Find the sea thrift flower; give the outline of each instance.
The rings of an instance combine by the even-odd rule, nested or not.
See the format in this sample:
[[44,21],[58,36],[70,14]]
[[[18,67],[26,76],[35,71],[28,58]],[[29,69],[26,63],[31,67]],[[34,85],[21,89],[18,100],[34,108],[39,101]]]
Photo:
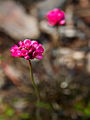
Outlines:
[[18,45],[13,45],[15,46],[11,47],[10,51],[12,56],[15,57],[22,57],[26,59],[27,60],[36,58],[37,59],[42,59],[43,57],[42,53],[44,52],[44,48],[43,48],[41,43],[40,45],[37,41],[33,41],[26,39],[23,41],[19,41]]
[[65,24],[65,16],[64,12],[57,8],[55,8],[55,9],[48,12],[46,16],[48,20],[48,23],[50,26],[63,25]]

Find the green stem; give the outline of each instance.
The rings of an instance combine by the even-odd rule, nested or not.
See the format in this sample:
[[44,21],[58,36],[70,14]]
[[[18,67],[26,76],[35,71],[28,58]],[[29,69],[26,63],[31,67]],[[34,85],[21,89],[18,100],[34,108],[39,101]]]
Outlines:
[[33,86],[34,87],[37,98],[38,101],[40,101],[40,93],[36,84],[34,80],[33,74],[31,61],[29,59],[29,65],[30,71],[30,75]]

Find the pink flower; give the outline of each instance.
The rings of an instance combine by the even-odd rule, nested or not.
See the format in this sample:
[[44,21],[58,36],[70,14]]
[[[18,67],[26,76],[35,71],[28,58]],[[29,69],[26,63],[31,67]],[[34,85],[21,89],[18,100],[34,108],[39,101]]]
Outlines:
[[27,60],[36,58],[37,59],[42,59],[43,57],[43,55],[42,55],[44,51],[44,49],[41,44],[40,45],[37,41],[33,41],[26,39],[23,41],[19,41],[18,45],[13,45],[15,46],[11,47],[10,51],[12,56],[15,57],[22,57],[26,59]]
[[48,20],[48,23],[50,26],[63,25],[65,24],[65,16],[64,12],[57,8],[56,8],[53,10],[48,12],[46,16]]

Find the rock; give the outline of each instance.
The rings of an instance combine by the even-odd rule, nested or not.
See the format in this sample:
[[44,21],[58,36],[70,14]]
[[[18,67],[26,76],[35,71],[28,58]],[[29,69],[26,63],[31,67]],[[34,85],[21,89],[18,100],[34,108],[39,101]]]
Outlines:
[[89,74],[90,74],[90,53],[88,53],[86,57],[87,59],[87,63],[86,67]]
[[56,66],[60,65],[64,65],[71,69],[75,67],[75,65],[79,66],[83,66],[84,64],[85,54],[86,53],[82,51],[78,51],[70,48],[60,48],[56,51],[55,55],[56,53],[56,58],[55,63],[58,65]]
[[61,7],[68,1],[66,0],[46,0],[42,2],[40,2],[36,5],[39,10],[39,15],[41,16],[45,15],[48,11],[57,7]]
[[15,102],[14,102],[13,106],[18,110],[22,110],[26,108],[27,106],[27,102],[26,101],[22,99],[19,99]]
[[68,38],[72,38],[77,37],[78,34],[76,29],[71,27],[60,27],[59,29],[60,33],[62,36],[66,36]]
[[85,58],[85,56],[84,52],[81,52],[77,51],[75,52],[74,52],[72,56],[74,58],[72,59],[79,60],[80,60]]
[[0,70],[0,88],[2,88],[5,84],[6,80],[5,82],[5,75],[3,71],[2,70],[1,68]]
[[6,32],[13,38],[18,39],[30,38],[34,39],[38,37],[39,35],[39,31],[38,22],[36,18],[27,14],[26,13],[24,9],[21,5],[14,3],[16,2],[10,1],[0,1],[0,28],[1,28]]
[[45,33],[47,33],[50,37],[52,41],[52,46],[55,46],[59,43],[58,38],[59,40],[59,35],[57,29],[53,27],[50,27],[47,22],[46,20],[42,20],[40,23],[40,29]]
[[57,30],[56,28],[52,27],[49,26],[46,20],[42,20],[40,23],[40,29],[44,32],[50,35],[53,40],[57,40],[58,39],[58,35]]

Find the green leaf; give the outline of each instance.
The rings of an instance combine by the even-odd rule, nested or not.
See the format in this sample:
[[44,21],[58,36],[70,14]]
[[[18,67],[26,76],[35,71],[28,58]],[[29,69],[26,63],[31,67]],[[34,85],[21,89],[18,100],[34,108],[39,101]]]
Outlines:
[[90,103],[89,101],[88,106],[90,109]]
[[79,111],[83,111],[84,107],[82,103],[78,103],[74,105],[74,108]]
[[47,109],[51,109],[51,108],[50,104],[43,102],[38,102],[37,101],[36,106],[39,107]]
[[3,58],[0,54],[0,59],[4,59]]
[[0,116],[0,120],[4,120],[4,118]]
[[25,120],[29,118],[30,118],[30,114],[28,113],[22,113],[24,114],[20,114],[20,118],[25,119]]
[[5,112],[5,113],[7,116],[12,117],[14,114],[14,110],[11,108],[7,108]]
[[86,116],[90,116],[90,108],[85,108],[84,111],[84,115]]

